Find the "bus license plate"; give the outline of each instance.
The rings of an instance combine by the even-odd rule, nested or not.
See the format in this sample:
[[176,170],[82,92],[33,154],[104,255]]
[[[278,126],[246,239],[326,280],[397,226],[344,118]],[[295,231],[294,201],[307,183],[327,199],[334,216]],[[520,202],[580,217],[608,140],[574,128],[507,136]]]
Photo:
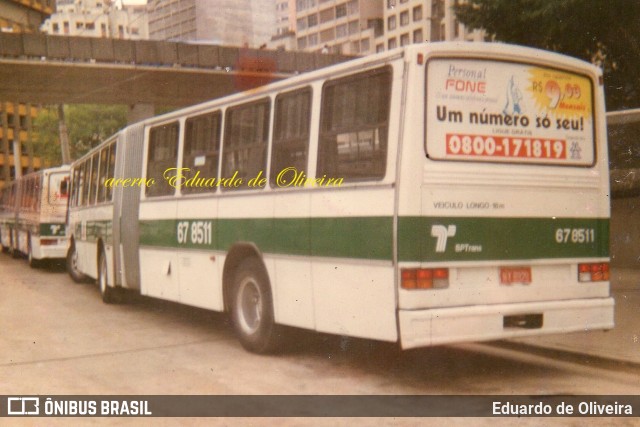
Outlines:
[[500,283],[504,285],[510,285],[515,283],[526,284],[530,284],[532,281],[532,275],[530,267],[501,267],[500,270]]

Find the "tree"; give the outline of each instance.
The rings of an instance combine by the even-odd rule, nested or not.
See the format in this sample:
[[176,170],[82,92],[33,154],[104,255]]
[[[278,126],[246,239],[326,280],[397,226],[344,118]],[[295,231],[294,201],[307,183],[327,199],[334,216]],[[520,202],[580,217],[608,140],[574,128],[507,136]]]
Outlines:
[[[127,123],[127,107],[118,105],[70,105],[65,107],[65,113],[69,134],[70,148],[72,160],[78,158],[119,130],[125,127]],[[34,145],[35,155],[47,160],[51,165],[60,164],[62,159],[58,131],[58,118],[57,107],[44,107],[34,122],[34,129],[37,135]]]
[[453,7],[460,22],[471,29],[483,29],[496,40],[555,51],[595,63],[603,68],[607,109],[612,110],[640,107],[640,2],[635,0],[468,0]]

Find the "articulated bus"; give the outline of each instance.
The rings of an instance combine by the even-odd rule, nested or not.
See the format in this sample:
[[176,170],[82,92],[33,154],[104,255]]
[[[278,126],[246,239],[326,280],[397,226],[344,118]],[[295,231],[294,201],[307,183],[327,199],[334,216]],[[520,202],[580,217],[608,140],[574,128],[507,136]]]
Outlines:
[[43,259],[64,259],[68,250],[65,225],[67,211],[70,167],[68,165],[43,170],[28,174],[11,183],[0,191],[0,241],[3,251],[9,251],[15,256],[22,254],[27,256],[30,267],[37,267]]
[[410,46],[358,59],[130,125],[73,164],[69,220],[69,268],[73,278],[96,278],[105,302],[119,301],[125,288],[147,296],[229,313],[236,333],[244,348],[257,353],[277,350],[285,326],[398,343],[405,349],[440,344],[612,328],[614,304],[609,290],[609,189],[602,73],[595,66],[553,53],[501,44],[434,43]]

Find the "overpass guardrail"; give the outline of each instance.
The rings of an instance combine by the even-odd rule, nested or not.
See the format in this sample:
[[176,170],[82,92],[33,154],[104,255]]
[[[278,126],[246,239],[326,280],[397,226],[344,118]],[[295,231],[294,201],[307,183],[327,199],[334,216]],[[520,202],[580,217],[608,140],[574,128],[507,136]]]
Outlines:
[[150,40],[129,40],[105,38],[60,36],[31,33],[0,33],[0,57],[7,58],[83,62],[94,62],[133,65],[164,66],[172,67],[177,66],[211,69],[229,69],[237,71],[268,72],[287,74],[301,73],[321,68],[354,58],[350,56],[291,51],[268,50],[226,46]]

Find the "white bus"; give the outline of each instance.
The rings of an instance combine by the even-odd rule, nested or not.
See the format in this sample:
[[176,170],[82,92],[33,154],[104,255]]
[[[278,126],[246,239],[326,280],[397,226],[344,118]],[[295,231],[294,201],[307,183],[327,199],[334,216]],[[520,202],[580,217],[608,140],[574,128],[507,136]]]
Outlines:
[[0,240],[3,251],[10,251],[15,257],[21,254],[26,255],[31,267],[37,267],[43,259],[64,259],[68,250],[66,234],[66,219],[68,199],[69,179],[69,165],[42,170],[28,174],[11,183],[0,191]]
[[72,276],[97,278],[104,301],[118,300],[122,288],[138,290],[143,295],[229,313],[242,346],[253,352],[273,351],[278,346],[283,325],[349,336],[396,342],[403,348],[613,327],[614,302],[610,296],[608,241],[609,210],[606,132],[601,71],[589,64],[553,53],[500,44],[436,43],[412,46],[362,58],[133,124],[72,165],[69,266]]

